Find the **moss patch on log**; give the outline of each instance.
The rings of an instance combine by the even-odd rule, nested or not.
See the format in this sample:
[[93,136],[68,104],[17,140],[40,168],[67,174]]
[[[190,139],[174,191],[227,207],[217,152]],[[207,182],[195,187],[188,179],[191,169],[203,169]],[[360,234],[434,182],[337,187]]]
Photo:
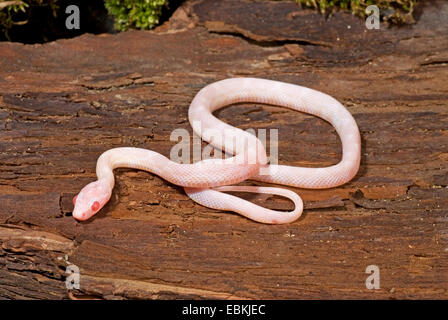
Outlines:
[[415,6],[420,0],[294,0],[298,3],[304,6],[319,9],[321,13],[326,14],[338,9],[350,10],[354,14],[364,17],[366,16],[366,8],[370,5],[376,5],[380,10],[382,19],[393,23],[411,23],[415,22],[414,19],[413,14]]
[[159,19],[162,14],[162,9],[164,5],[167,5],[168,1],[166,0],[105,0],[105,6],[109,13],[115,17],[115,28],[120,31],[124,31],[130,28],[144,29],[148,29],[152,28],[159,23]]

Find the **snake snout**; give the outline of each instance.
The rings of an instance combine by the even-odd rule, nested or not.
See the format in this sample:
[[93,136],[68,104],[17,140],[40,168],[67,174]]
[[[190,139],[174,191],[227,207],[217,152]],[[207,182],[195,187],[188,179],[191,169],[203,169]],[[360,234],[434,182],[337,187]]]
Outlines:
[[87,220],[91,215],[89,214],[89,210],[87,210],[78,202],[79,203],[75,203],[75,206],[73,210],[72,215],[76,220],[81,221]]
[[88,214],[84,212],[84,213],[76,215],[76,217],[74,214],[74,218],[79,221],[84,221],[88,219]]
[[73,200],[74,204],[74,209],[72,214],[75,219],[79,221],[83,221],[89,219],[94,215],[109,201],[111,194],[111,190],[110,186],[102,181],[94,181],[85,186]]

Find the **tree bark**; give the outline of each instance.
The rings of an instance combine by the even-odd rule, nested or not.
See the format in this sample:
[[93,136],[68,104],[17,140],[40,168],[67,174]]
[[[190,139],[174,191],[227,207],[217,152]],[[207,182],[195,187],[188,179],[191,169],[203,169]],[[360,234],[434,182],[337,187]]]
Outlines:
[[[441,1],[424,2],[415,25],[367,30],[363,20],[344,12],[335,13],[327,19],[314,11],[301,8],[291,1],[186,1],[168,22],[152,31],[131,31],[113,35],[87,35],[40,45],[0,44],[0,299],[66,299],[70,297],[111,299],[186,298],[308,299],[448,298],[448,113],[448,3]],[[95,162],[101,153],[113,147],[132,146],[150,149],[168,156],[176,141],[170,141],[170,134],[177,127],[192,131],[187,119],[188,105],[199,89],[216,80],[240,76],[268,78],[305,86],[330,94],[344,104],[355,117],[362,135],[362,162],[357,177],[343,186],[325,190],[304,190],[293,188],[305,201],[305,212],[298,221],[285,225],[264,225],[235,214],[205,208],[191,201],[181,189],[150,173],[127,169],[116,169],[116,183],[110,203],[91,220],[79,224],[71,216],[73,196],[85,185],[95,179]],[[332,125],[312,116],[262,104],[233,105],[216,113],[221,120],[244,129],[279,129],[279,163],[298,166],[325,166],[337,163],[341,156],[341,144]],[[242,195],[247,199],[277,210],[292,209],[292,203],[278,197]],[[80,269],[80,289],[66,289],[66,266],[75,265]],[[365,287],[368,265],[377,265],[380,271],[380,288],[370,290]]]

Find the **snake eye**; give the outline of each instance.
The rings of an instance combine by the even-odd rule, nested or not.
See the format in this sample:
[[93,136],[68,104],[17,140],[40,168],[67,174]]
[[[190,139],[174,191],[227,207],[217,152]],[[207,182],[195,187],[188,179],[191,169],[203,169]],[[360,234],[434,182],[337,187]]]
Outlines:
[[77,196],[76,194],[73,198],[73,205],[77,204],[76,203]]
[[94,212],[96,212],[100,207],[100,203],[97,201],[95,201],[91,206],[91,210]]

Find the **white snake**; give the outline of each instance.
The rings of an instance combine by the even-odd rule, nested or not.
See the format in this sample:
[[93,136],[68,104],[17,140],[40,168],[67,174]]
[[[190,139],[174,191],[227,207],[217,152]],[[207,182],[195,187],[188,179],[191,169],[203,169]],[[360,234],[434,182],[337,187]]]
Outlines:
[[[232,78],[213,83],[200,90],[191,103],[188,114],[190,123],[195,133],[214,146],[235,156],[225,159],[210,159],[191,164],[178,164],[153,151],[133,147],[115,148],[104,152],[97,161],[96,172],[98,180],[86,185],[74,199],[73,217],[80,221],[88,219],[101,209],[110,199],[114,183],[113,169],[120,167],[135,168],[151,172],[176,185],[183,186],[188,196],[196,202],[207,207],[221,210],[234,211],[258,222],[276,224],[292,222],[300,216],[303,210],[302,199],[295,193],[286,189],[270,187],[246,186],[232,186],[247,179],[302,188],[330,188],[346,183],[354,177],[359,169],[361,148],[359,131],[355,120],[342,104],[330,96],[318,91],[296,85],[276,81],[253,78]],[[260,140],[253,135],[225,123],[213,116],[212,112],[225,106],[241,102],[261,103],[279,106],[315,115],[331,123],[341,138],[343,153],[342,159],[338,164],[322,168],[309,168],[267,164],[266,150]],[[223,192],[231,191],[276,194],[288,198],[294,202],[296,208],[289,213],[267,209],[235,196]],[[219,142],[201,134],[211,129],[226,133]]]

